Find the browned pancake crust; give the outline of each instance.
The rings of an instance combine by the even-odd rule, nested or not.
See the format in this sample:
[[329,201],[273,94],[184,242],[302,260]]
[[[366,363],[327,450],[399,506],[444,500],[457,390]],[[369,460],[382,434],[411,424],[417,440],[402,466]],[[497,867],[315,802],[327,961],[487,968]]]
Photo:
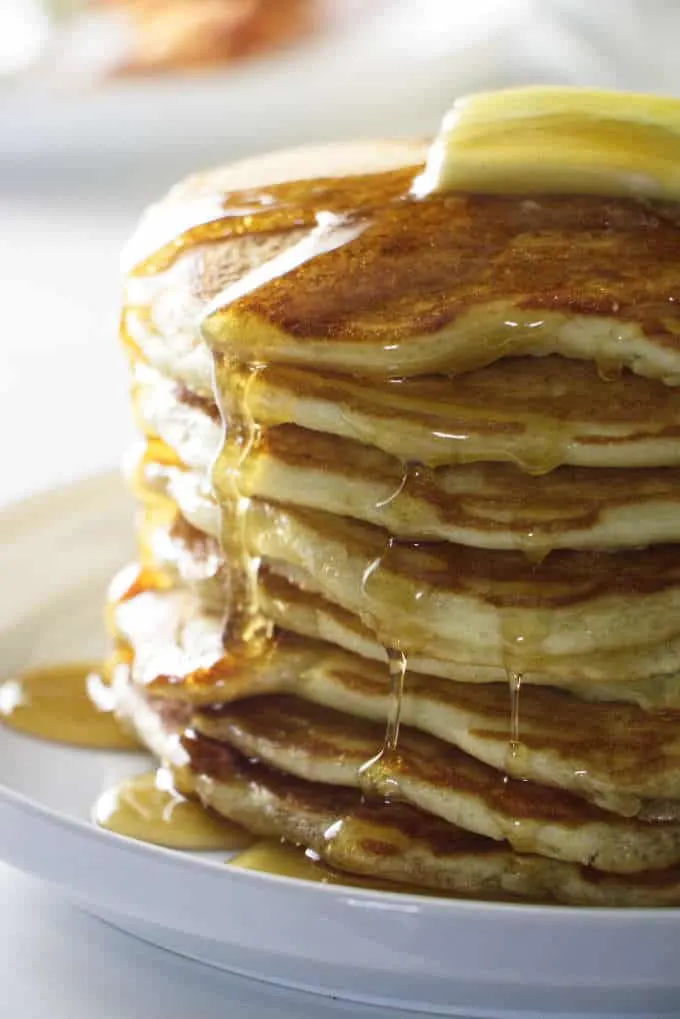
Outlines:
[[[382,345],[441,330],[471,308],[500,301],[525,309],[562,311],[574,314],[612,316],[635,323],[676,349],[680,324],[675,302],[678,296],[676,265],[680,256],[680,232],[664,206],[648,208],[632,200],[582,196],[523,195],[513,196],[449,194],[432,195],[425,201],[383,198],[378,213],[354,241],[306,263],[236,302],[235,312],[257,315],[292,336],[360,340]],[[350,177],[342,185],[350,192],[357,186]],[[376,174],[376,195],[386,185]]]
[[[248,755],[245,744],[257,741],[274,748],[278,746],[295,747],[312,759],[337,761],[339,749],[343,763],[351,764],[358,769],[380,750],[385,732],[381,725],[292,697],[272,695],[204,709],[195,715],[194,724],[204,735],[218,736]],[[549,789],[531,782],[509,779],[454,747],[430,736],[405,727],[400,736],[398,754],[391,765],[394,775],[412,778],[443,790],[454,789],[478,795],[507,817],[575,824],[591,819],[606,819],[614,824],[622,823],[599,809],[562,790]]]
[[417,586],[475,595],[488,604],[501,608],[555,608],[574,605],[609,595],[637,597],[675,587],[680,581],[680,545],[669,544],[615,552],[556,550],[540,562],[532,562],[523,552],[486,550],[443,542],[395,542],[386,531],[369,524],[316,511],[278,507],[272,504],[259,504],[254,509],[257,519],[256,528],[264,534],[265,520],[272,529],[279,522],[297,519],[320,538],[361,556],[367,566],[380,558],[380,574],[409,578]]
[[507,845],[462,830],[403,803],[365,803],[357,791],[304,781],[246,759],[228,746],[190,731],[184,738],[199,795],[209,804],[260,835],[287,839],[315,850],[327,863],[346,871],[461,894],[566,902],[575,904],[635,906],[674,905],[680,901],[680,871],[677,867],[625,876],[611,875],[569,863],[512,852]]

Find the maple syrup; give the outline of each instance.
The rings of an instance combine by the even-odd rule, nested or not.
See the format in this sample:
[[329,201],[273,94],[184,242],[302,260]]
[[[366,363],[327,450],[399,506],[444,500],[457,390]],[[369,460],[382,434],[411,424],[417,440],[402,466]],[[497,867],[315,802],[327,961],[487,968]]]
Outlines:
[[252,838],[245,830],[207,810],[199,803],[184,796],[177,790],[171,771],[162,768],[157,771],[144,774],[127,779],[102,794],[93,807],[92,819],[99,826],[120,835],[170,848],[199,851],[242,849],[252,843]]
[[51,741],[79,747],[113,750],[132,750],[140,748],[138,740],[120,724],[114,713],[114,698],[98,663],[78,662],[36,668],[0,683],[0,721],[8,727],[28,735]]

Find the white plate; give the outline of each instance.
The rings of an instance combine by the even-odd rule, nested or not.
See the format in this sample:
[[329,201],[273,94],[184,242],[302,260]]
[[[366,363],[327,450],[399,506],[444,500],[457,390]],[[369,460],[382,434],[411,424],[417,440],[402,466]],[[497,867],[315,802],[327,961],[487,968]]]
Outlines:
[[[454,1015],[520,1017],[571,1013],[660,1016],[677,1014],[680,997],[680,910],[596,910],[469,903],[315,885],[291,879],[226,869],[220,860],[203,859],[132,842],[90,826],[88,810],[99,792],[125,774],[144,768],[144,757],[74,750],[47,744],[1,730],[0,747],[0,857],[59,886],[94,913],[154,943],[223,968],[291,986],[357,1000],[386,1003]],[[130,506],[116,478],[103,476],[12,508],[0,516],[0,624],[3,674],[48,660],[81,658],[101,651],[101,605],[107,578],[131,553]]]

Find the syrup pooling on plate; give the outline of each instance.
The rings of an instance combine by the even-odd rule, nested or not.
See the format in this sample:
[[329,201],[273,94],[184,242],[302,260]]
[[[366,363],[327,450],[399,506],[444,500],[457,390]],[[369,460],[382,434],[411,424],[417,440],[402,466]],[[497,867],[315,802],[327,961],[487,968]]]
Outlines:
[[247,521],[250,499],[242,490],[241,479],[246,462],[260,440],[260,430],[251,413],[248,394],[258,370],[256,364],[241,372],[237,364],[225,364],[216,358],[215,377],[229,381],[219,391],[219,405],[223,419],[224,438],[215,463],[212,480],[220,479],[221,543],[229,572],[229,601],[225,637],[227,653],[246,658],[255,658],[266,648],[272,637],[273,626],[260,610],[257,585],[260,559],[247,553]]
[[92,809],[92,820],[101,827],[126,837],[171,848],[189,850],[237,850],[249,845],[253,839],[245,830],[210,812],[199,803],[186,798],[176,789],[171,771],[162,767],[157,771],[143,774],[125,780],[101,795]]
[[[406,894],[434,894],[419,886],[411,886],[345,872],[337,869],[324,862],[316,852],[281,841],[263,840],[242,851],[228,861],[229,866],[286,877],[291,877],[316,883],[348,887],[355,887]],[[334,837],[331,833],[329,840]]]
[[229,865],[242,869],[262,872],[301,879],[317,883],[328,884],[351,885],[360,883],[360,879],[355,880],[351,877],[329,867],[308,850],[279,841],[263,840],[257,842],[252,846],[239,853],[228,861]]
[[101,664],[80,662],[36,668],[4,681],[0,686],[0,720],[8,727],[23,733],[56,742],[97,749],[118,750],[140,749],[138,740],[121,725],[114,714],[114,698],[105,678]]

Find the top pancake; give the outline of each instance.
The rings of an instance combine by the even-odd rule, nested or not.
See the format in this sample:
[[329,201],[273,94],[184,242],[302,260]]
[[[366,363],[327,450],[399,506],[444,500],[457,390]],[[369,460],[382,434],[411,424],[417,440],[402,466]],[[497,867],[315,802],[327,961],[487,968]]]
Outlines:
[[[349,175],[370,175],[398,169],[402,172],[393,189],[395,194],[404,189],[425,158],[426,146],[419,141],[347,142],[266,154],[192,177],[172,189],[165,200],[149,208],[123,255],[124,268],[128,270],[122,326],[123,336],[137,353],[141,351],[148,362],[202,395],[212,395],[212,358],[196,327],[211,300],[225,288],[231,286],[308,235],[316,222],[315,198],[319,187],[304,182],[325,180],[326,204],[340,212],[353,207],[358,195],[332,197],[333,185]],[[272,189],[284,182],[303,182],[292,187],[299,197],[296,205],[281,199],[272,217]],[[364,189],[364,203],[371,201],[371,190]],[[299,206],[306,193],[306,209]],[[239,215],[247,209],[247,220]]]
[[[438,195],[419,202],[408,197],[409,182],[418,172],[424,151],[422,144],[380,142],[296,151],[245,163],[191,181],[152,211],[129,248],[128,331],[152,362],[208,391],[208,359],[195,334],[196,319],[204,316],[204,335],[214,348],[245,361],[314,365],[315,369],[406,376],[442,371],[457,374],[512,354],[559,355],[627,366],[639,374],[676,384],[680,381],[680,323],[675,266],[680,255],[680,235],[671,206],[579,196],[520,196]],[[171,345],[164,352],[159,337]]]

